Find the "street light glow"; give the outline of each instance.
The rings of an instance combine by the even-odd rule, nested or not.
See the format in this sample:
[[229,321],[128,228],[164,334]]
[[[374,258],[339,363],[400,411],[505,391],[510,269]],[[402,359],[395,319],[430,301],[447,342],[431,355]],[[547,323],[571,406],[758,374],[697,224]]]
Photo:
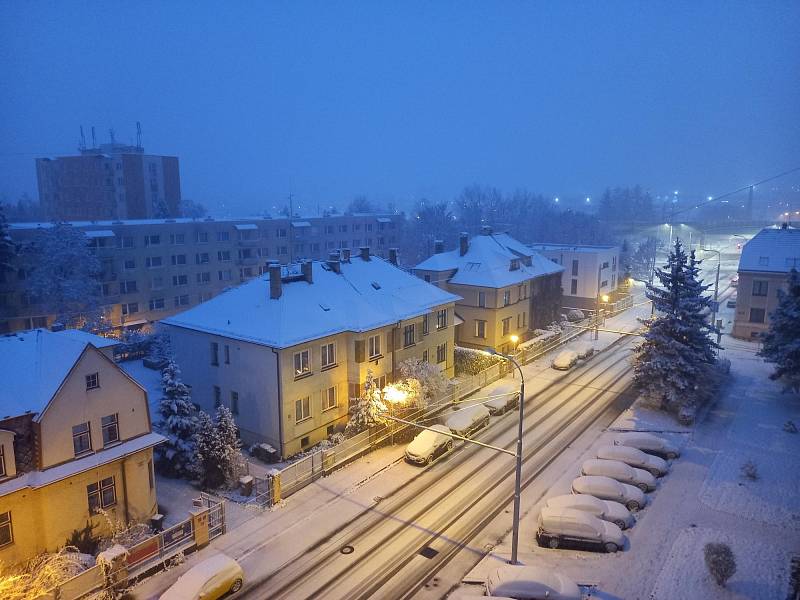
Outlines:
[[519,341],[519,337],[516,335],[511,335],[510,338],[511,342],[515,344]]
[[601,298],[602,302],[604,303],[608,303],[610,298],[609,299],[609,295],[605,294],[603,294]]

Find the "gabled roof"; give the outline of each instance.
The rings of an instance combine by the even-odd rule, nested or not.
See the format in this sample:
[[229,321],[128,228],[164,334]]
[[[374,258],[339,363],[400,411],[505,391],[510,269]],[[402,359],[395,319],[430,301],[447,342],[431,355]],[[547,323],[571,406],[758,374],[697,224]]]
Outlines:
[[[563,271],[563,267],[533,251],[507,234],[484,234],[470,238],[466,254],[461,257],[459,249],[433,255],[416,266],[414,270],[425,271],[456,271],[448,283],[495,288],[499,288],[524,282],[530,279]],[[511,270],[512,260],[519,260],[519,268]]]
[[541,252],[563,251],[577,253],[595,253],[609,251],[618,249],[618,246],[610,245],[585,245],[565,244],[543,243],[534,243],[529,246],[531,250]]
[[[375,256],[368,261],[354,255],[349,262],[340,262],[341,274],[337,274],[322,262],[312,262],[312,284],[297,276],[283,281],[280,299],[270,299],[269,274],[261,276],[217,296],[193,308],[163,320],[162,323],[277,348],[284,348],[346,331],[364,332],[423,314],[434,307],[457,301],[461,298],[444,291]],[[284,266],[284,280],[287,271]]]
[[739,271],[787,273],[794,267],[800,272],[800,229],[789,227],[785,229],[777,227],[764,228],[743,246],[739,263]]

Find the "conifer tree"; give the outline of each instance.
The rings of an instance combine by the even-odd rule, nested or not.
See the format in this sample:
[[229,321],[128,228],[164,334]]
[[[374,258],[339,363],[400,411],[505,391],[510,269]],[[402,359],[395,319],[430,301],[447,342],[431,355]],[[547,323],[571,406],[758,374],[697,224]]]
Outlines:
[[362,394],[357,398],[350,400],[349,420],[345,429],[345,436],[350,437],[365,430],[376,423],[375,412],[376,414],[376,399],[375,394],[378,390],[373,377],[372,371],[368,370],[366,376]]
[[784,383],[785,391],[800,392],[800,276],[796,270],[792,269],[789,275],[787,291],[778,290],[779,304],[770,317],[770,329],[763,337],[763,346],[759,354],[768,361],[775,364],[775,369],[770,378]]
[[159,410],[161,417],[161,433],[168,439],[165,443],[156,447],[156,464],[161,472],[173,477],[190,477],[195,471],[193,463],[195,458],[195,437],[198,427],[198,412],[191,400],[189,389],[180,379],[180,370],[174,361],[170,360],[162,372],[163,396],[160,401]]
[[196,474],[203,489],[217,489],[225,482],[225,475],[220,466],[220,458],[223,453],[222,444],[217,430],[210,416],[205,411],[200,411],[198,417],[198,426],[195,438],[196,457],[194,463]]
[[227,484],[233,484],[241,472],[244,464],[244,459],[241,452],[241,443],[239,435],[239,431],[234,419],[233,415],[230,409],[222,405],[218,408],[215,420],[215,424],[221,444],[222,453],[220,457],[220,466]]
[[0,272],[13,270],[13,260],[16,253],[16,247],[12,241],[8,231],[8,225],[3,206],[0,203]]

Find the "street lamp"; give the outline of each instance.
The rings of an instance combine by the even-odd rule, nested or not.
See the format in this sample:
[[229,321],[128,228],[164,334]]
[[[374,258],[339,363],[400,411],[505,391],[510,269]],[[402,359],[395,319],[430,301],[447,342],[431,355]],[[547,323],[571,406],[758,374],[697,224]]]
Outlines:
[[601,285],[601,272],[605,268],[601,263],[598,267],[597,289],[596,298],[596,304],[595,327],[595,340],[599,340],[599,329],[600,307],[601,295],[600,291]]
[[517,564],[519,533],[520,510],[521,496],[521,481],[523,438],[524,404],[524,375],[518,362],[511,356],[499,353],[489,348],[490,353],[495,354],[507,360],[513,364],[519,372],[521,378],[518,404],[519,408],[518,413],[519,417],[517,447],[516,454],[515,485],[513,515],[512,536],[511,564]]
[[[717,265],[715,282],[713,316],[713,325],[717,328],[718,296],[718,291],[720,271],[721,256],[721,252],[717,250],[709,248],[703,248],[704,252],[713,252],[717,254],[718,261]],[[718,327],[717,336],[717,343],[719,346],[721,339],[721,331]]]

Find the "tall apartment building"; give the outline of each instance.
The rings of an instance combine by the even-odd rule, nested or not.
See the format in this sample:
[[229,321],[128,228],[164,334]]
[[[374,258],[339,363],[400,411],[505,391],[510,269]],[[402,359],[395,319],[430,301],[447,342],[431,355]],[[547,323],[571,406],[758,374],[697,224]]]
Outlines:
[[111,143],[94,148],[82,148],[79,155],[36,159],[36,165],[40,203],[48,219],[64,220],[141,219],[175,217],[179,216],[181,195],[178,157],[145,154],[143,147]]
[[[378,256],[387,256],[389,247],[398,243],[404,216],[391,214],[353,214],[323,217],[227,219],[163,219],[159,220],[72,222],[72,226],[85,232],[87,242],[103,265],[100,283],[108,320],[115,327],[139,325],[164,318],[208,300],[223,291],[265,272],[268,259],[286,263],[304,258],[323,259],[333,250],[369,245]],[[49,326],[55,316],[44,313],[41,304],[26,291],[27,276],[36,266],[24,249],[50,223],[17,223],[10,225],[9,232],[13,241],[22,246],[15,271],[0,271],[0,333]]]

